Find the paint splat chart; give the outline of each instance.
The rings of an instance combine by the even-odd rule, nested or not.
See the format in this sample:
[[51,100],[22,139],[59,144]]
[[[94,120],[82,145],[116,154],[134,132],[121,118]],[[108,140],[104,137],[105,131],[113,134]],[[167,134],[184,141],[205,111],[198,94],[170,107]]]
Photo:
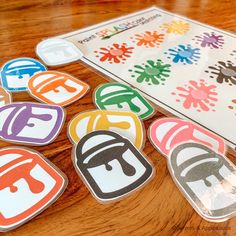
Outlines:
[[157,8],[153,7],[142,11],[64,35],[56,37],[67,40],[77,46],[83,53],[83,61],[97,70],[102,72],[114,80],[134,87],[150,100],[165,109],[180,117],[189,119],[197,123],[224,138],[230,146],[236,147],[236,92],[236,36],[230,33]]

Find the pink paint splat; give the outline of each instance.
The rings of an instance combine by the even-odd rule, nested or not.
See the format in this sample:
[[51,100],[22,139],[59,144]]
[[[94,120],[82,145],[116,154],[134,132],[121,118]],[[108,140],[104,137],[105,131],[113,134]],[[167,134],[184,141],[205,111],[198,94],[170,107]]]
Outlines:
[[172,93],[172,95],[177,95],[175,94],[178,92],[177,96],[178,95],[181,99],[177,99],[176,101],[178,102],[182,102],[185,109],[195,108],[198,112],[205,111],[205,112],[210,111],[215,111],[213,108],[218,100],[216,96],[219,95],[215,91],[216,86],[214,85],[206,85],[206,83],[204,80],[200,80],[200,82],[195,82],[197,81],[190,80],[188,85],[185,85],[185,87],[177,87],[177,91],[178,90],[176,93]]

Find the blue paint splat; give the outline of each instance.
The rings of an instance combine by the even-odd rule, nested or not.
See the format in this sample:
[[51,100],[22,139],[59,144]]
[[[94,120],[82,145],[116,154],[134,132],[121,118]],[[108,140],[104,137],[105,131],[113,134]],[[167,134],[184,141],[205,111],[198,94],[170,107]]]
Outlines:
[[172,60],[174,63],[178,63],[180,62],[184,64],[193,64],[193,63],[198,61],[200,57],[200,48],[194,48],[190,45],[177,45],[179,46],[173,49],[169,49],[167,54],[171,55],[167,58],[172,58]]

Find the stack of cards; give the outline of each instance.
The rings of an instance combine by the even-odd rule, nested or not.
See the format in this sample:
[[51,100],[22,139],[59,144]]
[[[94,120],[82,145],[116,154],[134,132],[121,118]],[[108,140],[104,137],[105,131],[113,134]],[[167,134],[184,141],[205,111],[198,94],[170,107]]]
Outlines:
[[[10,143],[34,146],[40,146],[49,144],[53,142],[59,134],[64,124],[66,114],[62,106],[66,106],[78,100],[88,92],[89,86],[85,83],[65,73],[54,71],[48,71],[46,67],[40,62],[32,58],[17,58],[6,63],[2,66],[1,71],[0,104],[0,139]],[[0,208],[1,215],[0,220],[0,231],[4,232],[15,228],[23,224],[41,212],[53,203],[64,191],[67,185],[67,179],[65,175],[50,162],[40,154],[30,149],[23,147],[0,148],[0,195],[1,199]],[[31,96],[42,103],[30,102],[13,102],[11,92],[22,92],[27,90]]]
[[159,152],[166,156],[169,170],[174,181],[180,190],[195,210],[206,220],[216,222],[224,221],[230,218],[236,214],[236,197],[235,193],[236,185],[236,166],[232,163],[224,156],[225,148],[224,140],[207,130],[193,123],[175,118],[166,118],[157,120],[150,126],[149,133],[150,139]]
[[145,135],[142,122],[139,117],[146,118],[154,113],[153,107],[136,91],[128,87],[118,83],[110,83],[101,86],[94,91],[94,99],[95,103],[100,110],[94,110],[81,113],[75,116],[70,122],[68,129],[68,134],[70,139],[75,146],[72,157],[75,168],[95,198],[100,202],[106,202],[118,200],[140,188],[150,180],[154,174],[154,169],[150,161],[140,152],[145,142]]

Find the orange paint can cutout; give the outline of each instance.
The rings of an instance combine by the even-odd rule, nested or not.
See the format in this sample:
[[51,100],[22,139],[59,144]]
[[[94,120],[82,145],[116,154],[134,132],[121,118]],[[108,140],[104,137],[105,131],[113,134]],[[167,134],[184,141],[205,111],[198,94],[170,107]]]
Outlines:
[[23,148],[6,148],[4,149],[0,149],[0,224],[0,231],[3,232],[16,228],[35,216],[55,201],[64,191],[67,184],[67,180],[63,173],[56,168],[37,153]]
[[63,106],[66,106],[76,101],[81,98],[87,93],[89,89],[89,85],[85,83],[80,80],[75,78],[70,75],[61,72],[53,71],[46,71],[37,74],[31,77],[28,84],[29,91],[32,96],[37,99],[45,103]]

